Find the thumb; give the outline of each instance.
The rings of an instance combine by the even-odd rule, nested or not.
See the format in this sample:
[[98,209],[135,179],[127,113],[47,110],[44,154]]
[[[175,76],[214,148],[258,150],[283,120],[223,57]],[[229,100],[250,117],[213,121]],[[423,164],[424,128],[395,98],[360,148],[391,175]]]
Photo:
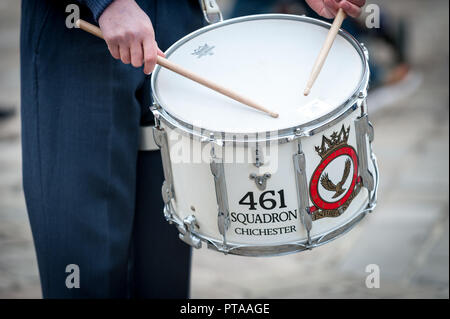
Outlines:
[[162,57],[166,57],[165,56],[164,52],[160,49],[159,48],[158,46],[157,51],[157,55]]

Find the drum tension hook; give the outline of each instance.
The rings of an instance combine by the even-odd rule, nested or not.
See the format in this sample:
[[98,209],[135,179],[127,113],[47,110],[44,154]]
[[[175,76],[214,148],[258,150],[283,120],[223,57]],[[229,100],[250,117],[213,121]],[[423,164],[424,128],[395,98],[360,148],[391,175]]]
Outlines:
[[196,219],[194,215],[188,215],[183,221],[183,225],[177,226],[178,229],[180,233],[179,238],[186,243],[191,246],[198,249],[201,248],[202,244],[200,238],[199,238],[193,234],[195,227],[196,223]]

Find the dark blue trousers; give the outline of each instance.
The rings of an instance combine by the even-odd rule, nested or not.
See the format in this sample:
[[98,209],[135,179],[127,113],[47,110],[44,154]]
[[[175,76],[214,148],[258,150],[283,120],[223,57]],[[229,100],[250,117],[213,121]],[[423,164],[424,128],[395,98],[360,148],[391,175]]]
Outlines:
[[[151,124],[152,117],[148,110],[150,103],[150,78],[141,71],[111,58],[104,41],[82,31],[65,27],[65,6],[76,1],[48,0],[23,0],[21,30],[21,96],[23,163],[23,186],[38,260],[43,296],[47,298],[184,298],[188,297],[191,249],[179,240],[175,228],[164,221],[162,210],[161,187],[163,176],[159,152],[138,152],[139,124]],[[197,0],[155,0],[151,1],[137,1],[153,22],[159,47],[164,50],[179,38],[203,25],[202,14]],[[79,266],[79,288],[67,288],[66,280],[73,272],[66,272],[66,266],[72,264]],[[82,6],[81,17],[93,23],[91,12]]]

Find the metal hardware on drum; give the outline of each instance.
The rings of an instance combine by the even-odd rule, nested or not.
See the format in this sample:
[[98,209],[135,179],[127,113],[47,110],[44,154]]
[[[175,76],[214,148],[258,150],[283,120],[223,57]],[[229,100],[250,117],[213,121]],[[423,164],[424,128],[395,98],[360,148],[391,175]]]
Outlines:
[[225,178],[224,165],[222,159],[217,158],[213,147],[211,150],[211,155],[212,155],[210,167],[214,180],[216,194],[216,198],[218,207],[218,228],[220,233],[223,237],[223,248],[227,247],[226,233],[229,227],[230,223],[229,210],[227,190]]
[[374,137],[373,129],[368,119],[367,115],[365,115],[355,120],[355,127],[357,132],[357,141],[358,151],[361,159],[360,164],[360,174],[362,178],[363,185],[371,192],[374,188],[374,178],[372,174],[369,170],[368,163],[367,159],[369,154],[368,153],[367,136],[370,142],[372,142]]
[[191,246],[198,249],[201,248],[202,244],[201,239],[194,235],[196,221],[195,216],[191,215],[190,215],[183,220],[183,224],[182,226],[180,225],[177,227],[180,233],[179,238],[186,243]]
[[[204,18],[208,24],[211,24],[224,21],[223,20],[223,18],[222,13],[216,1],[214,0],[200,0],[200,3],[203,11],[204,17]],[[215,20],[211,20],[211,17],[215,17]]]
[[262,175],[258,175],[255,173],[251,173],[249,176],[250,179],[254,180],[256,185],[258,189],[262,191],[266,189],[267,184],[267,180],[271,177],[271,174],[269,173],[265,173]]
[[258,146],[258,143],[256,143],[256,145],[252,153],[253,153],[255,159],[254,161],[254,165],[258,168],[264,165],[264,158],[263,154],[260,150]]
[[159,127],[155,126],[153,130],[154,138],[155,142],[159,147],[161,151],[162,162],[165,181],[162,187],[162,196],[165,202],[169,202],[170,200],[175,198],[173,187],[173,180],[171,164],[167,136],[167,134],[165,130]]
[[299,210],[301,217],[302,224],[303,224],[307,233],[307,244],[311,246],[311,238],[312,220],[309,209],[309,203],[308,184],[306,174],[306,162],[305,155],[302,150],[301,141],[299,137],[297,145],[298,149],[298,153],[293,155],[294,167],[296,175],[297,195],[299,206]]

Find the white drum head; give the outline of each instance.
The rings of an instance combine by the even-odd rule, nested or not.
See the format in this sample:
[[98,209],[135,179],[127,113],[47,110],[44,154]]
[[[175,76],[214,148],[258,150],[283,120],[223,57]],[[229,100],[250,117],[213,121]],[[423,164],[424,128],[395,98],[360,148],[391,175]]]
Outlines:
[[361,85],[366,69],[365,63],[354,41],[341,35],[337,36],[326,62],[309,96],[305,97],[303,92],[315,60],[323,44],[329,29],[299,16],[277,15],[262,15],[234,19],[193,33],[180,40],[167,51],[168,59],[202,76],[258,102],[267,108],[279,113],[280,117],[276,119],[204,87],[169,70],[159,67],[155,70],[152,81],[154,95],[159,105],[173,117],[188,124],[216,132],[239,133],[249,133],[275,131],[302,125],[322,117],[347,102]]

